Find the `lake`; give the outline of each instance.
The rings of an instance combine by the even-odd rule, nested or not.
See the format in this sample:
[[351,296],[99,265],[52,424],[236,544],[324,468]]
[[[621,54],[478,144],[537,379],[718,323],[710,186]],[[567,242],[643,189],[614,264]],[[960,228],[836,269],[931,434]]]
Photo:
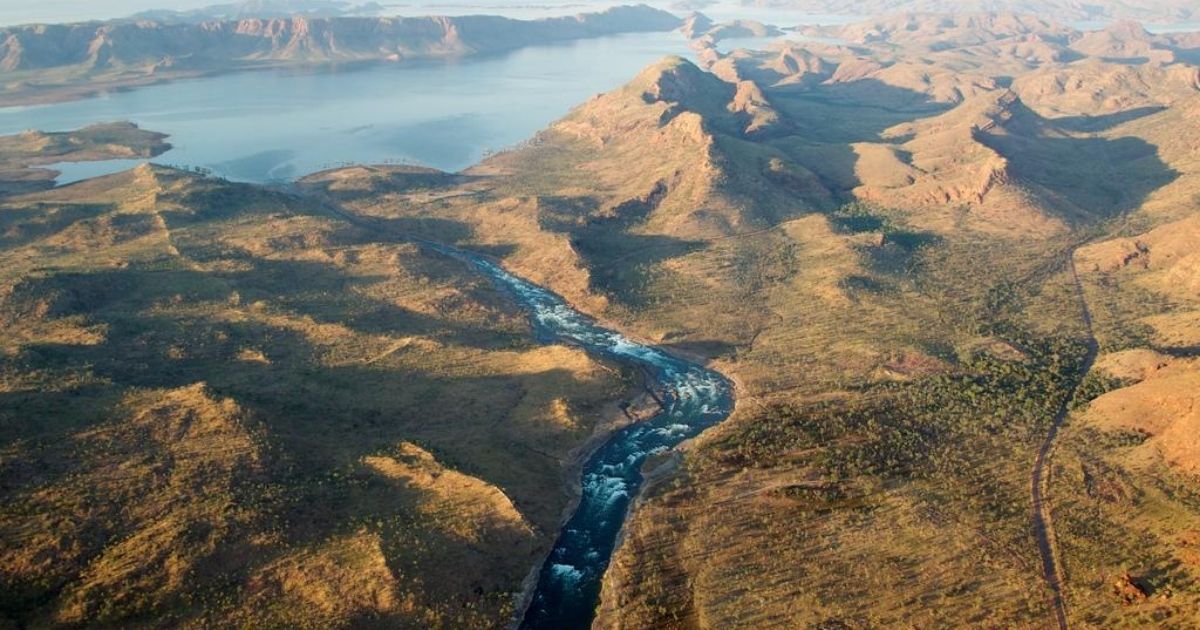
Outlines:
[[[278,69],[232,73],[113,92],[85,100],[34,107],[0,108],[0,135],[28,130],[67,131],[98,122],[129,120],[147,129],[169,134],[173,149],[153,161],[177,166],[203,167],[232,180],[260,183],[293,179],[311,172],[349,163],[413,162],[455,172],[478,162],[487,152],[504,149],[525,140],[591,96],[618,87],[633,78],[644,67],[668,54],[695,57],[680,33],[670,32],[626,34],[523,48],[506,54],[458,59]],[[436,0],[412,5],[389,5],[387,13],[426,14],[498,13],[525,19],[600,9],[618,2],[563,0],[538,4],[521,4],[512,0],[472,0],[460,4]],[[729,19],[739,13],[781,24],[846,22],[846,17],[808,15],[792,11],[741,7],[733,0],[726,0],[706,8],[717,19]],[[143,160],[117,160],[97,162],[68,162],[49,166],[62,172],[57,181],[63,184],[131,168]],[[152,0],[123,0],[107,8],[141,8]],[[0,17],[15,21],[20,14],[0,11]]]
[[[453,172],[474,164],[489,152],[519,143],[592,96],[624,84],[649,64],[668,54],[691,55],[682,34],[670,32],[629,34],[524,48],[507,54],[456,60],[383,63],[347,68],[264,70],[177,81],[60,104],[0,109],[0,133],[9,134],[28,129],[64,131],[103,121],[130,120],[147,129],[167,133],[174,148],[153,161],[166,164],[205,167],[233,180],[253,182],[280,181],[344,163],[415,162]],[[61,183],[121,170],[139,161],[63,164]]]

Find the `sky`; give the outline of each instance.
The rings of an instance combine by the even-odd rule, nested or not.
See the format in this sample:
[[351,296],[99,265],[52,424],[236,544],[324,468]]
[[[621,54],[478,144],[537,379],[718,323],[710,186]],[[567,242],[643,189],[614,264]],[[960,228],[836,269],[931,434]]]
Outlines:
[[37,22],[65,22],[122,17],[144,10],[161,8],[180,9],[192,9],[218,3],[222,0],[0,0],[0,24],[4,25]]
[[[0,0],[0,26],[33,23],[60,23],[119,18],[150,9],[189,10],[213,5],[234,3],[239,0]],[[602,7],[622,3],[615,0],[375,0],[388,8],[385,14],[412,15],[479,13],[496,13],[518,18],[541,17],[548,15],[572,14],[596,6]],[[351,5],[363,4],[368,0],[348,0]],[[629,3],[647,0],[625,0]]]

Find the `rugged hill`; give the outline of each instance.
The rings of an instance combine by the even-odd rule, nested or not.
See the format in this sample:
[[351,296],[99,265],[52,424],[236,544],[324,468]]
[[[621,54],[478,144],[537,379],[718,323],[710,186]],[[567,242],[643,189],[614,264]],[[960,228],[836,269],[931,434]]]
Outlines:
[[[765,252],[800,248],[810,233],[775,229],[799,218],[843,251],[828,261],[833,272],[809,288],[822,300],[846,303],[857,280],[872,276],[852,259],[865,238],[888,239],[875,228],[849,234],[837,223],[819,229],[811,212],[827,212],[850,200],[885,208],[891,230],[917,235],[913,243],[933,238],[1029,238],[1040,241],[1131,210],[1191,171],[1174,169],[1154,147],[1170,135],[1171,120],[1200,94],[1189,79],[1196,69],[1182,63],[1129,65],[1091,59],[1057,63],[1011,55],[979,56],[979,43],[1052,31],[1064,49],[1074,32],[1033,17],[987,15],[917,19],[911,32],[926,33],[917,49],[891,46],[857,48],[790,42],[767,51],[737,51],[711,59],[711,74],[682,59],[668,59],[649,68],[627,86],[588,101],[521,149],[501,154],[470,170],[464,193],[432,206],[404,194],[375,198],[363,192],[388,176],[378,173],[352,184],[338,174],[334,184],[351,187],[360,212],[406,213],[467,223],[482,246],[507,248],[506,260],[516,269],[601,314],[641,327],[649,337],[744,343],[778,324],[765,324],[763,306],[773,299],[760,285],[746,297],[743,274],[790,278],[796,260],[772,260]],[[1077,102],[1102,90],[1112,116],[1085,116]],[[747,301],[749,322],[729,315],[727,304],[734,294]],[[687,302],[691,315],[672,309],[662,294]],[[1119,130],[1122,122],[1147,126],[1133,135]],[[1072,77],[1060,85],[1046,76]],[[740,237],[759,233],[763,243]],[[1106,78],[1138,76],[1138,82]]]
[[0,202],[0,582],[0,623],[30,626],[105,625],[127,627],[287,626],[496,627],[513,614],[523,581],[553,540],[576,478],[577,449],[599,428],[627,416],[615,405],[637,390],[631,381],[573,349],[534,345],[525,318],[489,285],[457,264],[392,238],[387,230],[361,228],[309,201],[146,165],[130,172]]
[[718,41],[728,38],[777,36],[782,34],[781,30],[777,27],[753,20],[735,20],[727,22],[716,23],[702,13],[694,12],[685,19],[679,30],[692,42],[693,47],[701,49],[715,45]]
[[[1075,565],[1070,586],[1076,602],[1074,614],[1106,626],[1154,624],[1154,619],[1178,618],[1177,601],[1196,601],[1190,587],[1184,584],[1198,567],[1196,517],[1181,510],[1179,496],[1189,496],[1200,474],[1200,445],[1197,441],[1196,393],[1200,375],[1196,349],[1200,347],[1200,268],[1195,253],[1200,242],[1199,211],[1193,170],[1162,190],[1163,205],[1153,201],[1128,219],[1120,236],[1081,247],[1074,256],[1093,315],[1102,354],[1087,386],[1089,403],[1079,406],[1060,446],[1059,475],[1050,488],[1058,498],[1059,537],[1063,540],[1065,560]],[[1122,615],[1089,593],[1106,590],[1119,596],[1128,613]],[[1136,548],[1114,548],[1105,541],[1122,534],[1137,538]],[[1177,192],[1180,185],[1190,186],[1182,200]],[[1182,619],[1196,618],[1195,610],[1182,613]],[[1140,234],[1138,225],[1158,225]],[[1200,153],[1192,148],[1192,165]]]
[[1143,112],[1193,100],[1200,86],[1200,69],[1186,64],[1174,64],[1163,67],[1152,65],[1133,65],[1094,60],[1082,60],[1066,66],[1047,66],[1021,76],[1014,81],[1012,89],[1047,115],[1054,117],[1089,116],[1097,119],[1096,124],[1103,124],[1102,117],[1107,114],[1130,115],[1130,112]]
[[106,86],[138,84],[201,72],[227,71],[265,65],[374,60],[398,61],[415,58],[448,57],[504,51],[529,45],[625,32],[670,30],[679,26],[679,19],[665,12],[643,5],[618,7],[599,12],[570,17],[516,20],[493,16],[390,18],[331,17],[249,18],[191,23],[136,21],[17,26],[0,29],[0,79],[5,86],[3,102],[11,104],[27,100],[60,99]]
[[[911,13],[889,15],[860,23],[841,26],[807,27],[800,32],[810,35],[838,38],[854,44],[922,50],[951,62],[978,66],[981,60],[965,58],[955,52],[983,53],[1037,63],[1068,62],[1088,57],[1106,61],[1133,64],[1149,63],[1163,65],[1179,61],[1195,62],[1200,49],[1195,34],[1183,33],[1151,34],[1137,22],[1129,20],[1118,21],[1101,30],[1083,31],[1062,25],[1043,12],[996,12],[976,13],[960,11],[950,15]],[[995,64],[997,59],[988,59],[986,63]]]
[[832,28],[841,39],[862,44],[886,43],[900,45],[935,45],[940,48],[962,48],[1000,41],[1033,36],[1042,41],[1053,43],[1066,43],[1074,35],[1074,31],[1036,13],[1030,12],[996,12],[978,13],[963,9],[952,13],[931,14],[927,13],[912,13],[890,14],[874,20]]

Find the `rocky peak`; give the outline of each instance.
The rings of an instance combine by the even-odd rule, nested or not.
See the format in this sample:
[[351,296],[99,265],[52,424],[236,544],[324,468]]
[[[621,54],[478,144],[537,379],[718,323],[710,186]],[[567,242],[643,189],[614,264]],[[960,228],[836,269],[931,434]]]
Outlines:
[[1149,41],[1154,37],[1144,28],[1140,22],[1133,20],[1120,20],[1115,22],[1104,30],[1115,38],[1124,41]]
[[661,102],[677,103],[688,109],[703,109],[705,105],[710,104],[715,96],[726,102],[733,92],[732,87],[711,74],[704,71],[688,60],[677,56],[670,56],[650,66],[641,72],[630,85],[641,92],[643,100],[648,103]]

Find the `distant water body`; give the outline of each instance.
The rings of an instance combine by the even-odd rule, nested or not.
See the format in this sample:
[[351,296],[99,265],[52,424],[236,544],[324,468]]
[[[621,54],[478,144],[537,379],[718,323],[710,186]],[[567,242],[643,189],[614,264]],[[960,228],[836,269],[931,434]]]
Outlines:
[[[91,99],[33,107],[0,108],[0,135],[28,130],[65,131],[100,122],[131,120],[144,128],[169,134],[173,149],[153,161],[172,165],[205,168],[233,180],[259,183],[288,180],[325,168],[351,163],[413,162],[455,172],[476,163],[490,151],[501,150],[523,141],[588,98],[626,83],[646,66],[668,54],[694,55],[679,32],[626,34],[523,48],[506,54],[462,59],[252,71],[185,80],[109,93]],[[387,11],[413,15],[492,13],[528,19],[603,9],[619,2],[528,2],[509,0],[432,1],[388,7]],[[747,13],[780,24],[827,24],[846,20],[835,16],[811,16],[797,12],[739,7],[731,0],[707,8],[719,20]],[[122,170],[140,164],[140,160],[56,163],[60,185]],[[0,23],[35,19],[34,6],[0,7]],[[93,13],[106,6],[111,14],[120,6],[142,9],[155,4],[153,0],[119,0],[95,5]],[[92,17],[85,7],[53,18]]]
[[[454,172],[476,163],[490,150],[499,150],[521,142],[587,98],[626,83],[644,67],[667,54],[690,54],[679,32],[629,34],[524,48],[507,54],[450,61],[419,61],[354,67],[250,71],[173,82],[107,94],[100,97],[51,105],[0,109],[0,133],[9,134],[28,129],[64,131],[103,121],[130,120],[147,129],[169,134],[173,149],[154,160],[165,164],[206,167],[233,180],[253,182],[281,181],[344,163],[414,162]],[[128,168],[134,161],[62,164],[62,183]]]

